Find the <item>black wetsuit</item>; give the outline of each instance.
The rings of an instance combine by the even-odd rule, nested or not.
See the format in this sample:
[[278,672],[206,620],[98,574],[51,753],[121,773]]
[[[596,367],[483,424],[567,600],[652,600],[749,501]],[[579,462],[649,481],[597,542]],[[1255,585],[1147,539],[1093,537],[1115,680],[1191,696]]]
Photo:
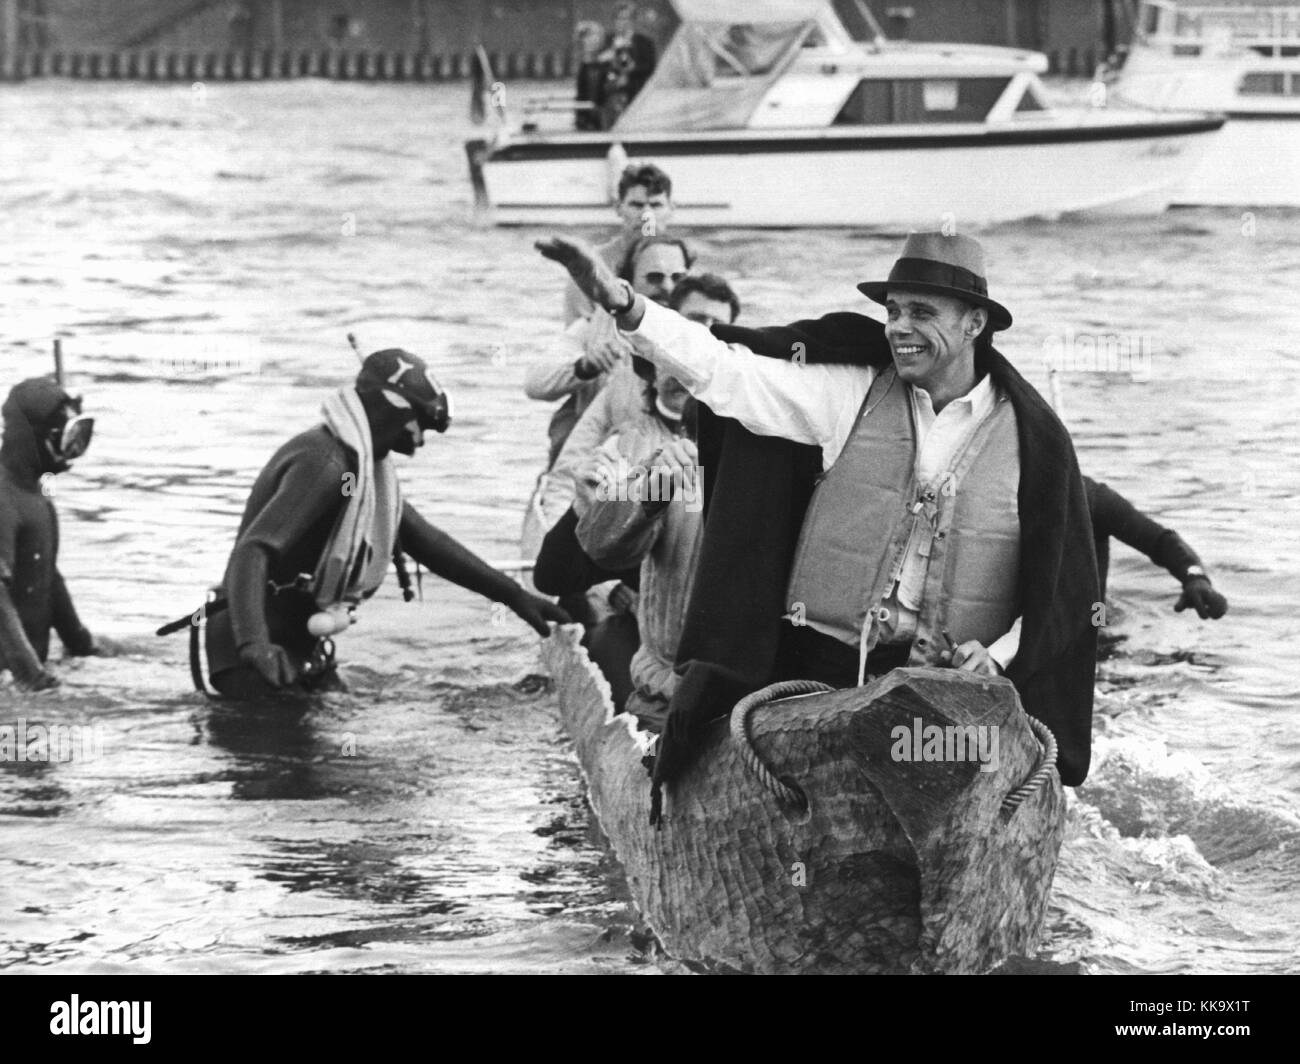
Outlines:
[[[21,623],[24,635],[41,663],[47,660],[52,628],[72,653],[87,653],[93,641],[79,619],[57,565],[59,538],[57,515],[51,499],[42,493],[36,481],[18,477],[8,467],[0,467],[0,581],[6,586]],[[0,636],[0,669],[9,668],[5,649],[10,640]]]
[[[313,575],[347,499],[344,489],[359,468],[357,454],[321,424],[289,440],[274,454],[253,485],[218,598],[230,601],[228,609],[209,617],[206,646],[212,685],[223,693],[253,698],[271,690],[249,665],[240,662],[239,648],[249,643],[268,642],[284,648],[299,668],[311,655],[318,641],[306,631],[306,621],[318,609],[309,593],[291,588],[298,574]],[[492,569],[405,503],[398,532],[401,548],[433,573],[496,601],[506,601],[518,593],[518,585],[509,577]]]
[[52,471],[51,461],[38,442],[55,419],[67,395],[51,381],[33,381],[22,384],[21,401],[11,397],[4,406],[4,441],[0,449],[0,588],[0,668],[33,674],[48,658],[51,628],[58,634],[69,654],[93,653],[94,639],[81,623],[57,565],[59,530],[53,501],[41,490],[41,476]]
[[1189,567],[1202,565],[1198,555],[1176,532],[1159,524],[1141,512],[1128,500],[1104,484],[1083,476],[1091,516],[1100,584],[1101,599],[1105,597],[1109,555],[1109,539],[1113,537],[1148,556],[1154,563],[1167,569],[1180,583],[1184,581]]

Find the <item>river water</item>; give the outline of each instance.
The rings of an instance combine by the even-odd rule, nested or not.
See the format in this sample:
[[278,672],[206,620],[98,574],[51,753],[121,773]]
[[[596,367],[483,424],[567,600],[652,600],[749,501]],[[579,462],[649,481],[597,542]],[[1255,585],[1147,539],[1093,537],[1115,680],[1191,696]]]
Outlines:
[[[73,384],[98,420],[93,450],[55,485],[63,532],[61,565],[87,625],[116,642],[120,656],[56,664],[64,686],[40,697],[0,688],[0,724],[79,725],[97,740],[96,755],[62,763],[0,762],[0,969],[12,972],[675,972],[640,949],[617,868],[598,841],[552,695],[518,682],[536,669],[536,639],[480,600],[431,578],[413,605],[387,585],[339,645],[349,689],[300,716],[231,714],[190,691],[183,638],[154,639],[153,628],[196,607],[222,570],[250,481],[280,441],[314,422],[321,400],[355,372],[348,330],[368,349],[399,345],[429,357],[456,400],[454,427],[402,467],[408,494],[430,518],[490,559],[515,556],[521,509],[543,455],[547,409],[521,396],[522,369],[556,330],[562,277],[530,250],[535,231],[491,229],[473,216],[461,144],[469,132],[463,88],[302,82],[188,87],[46,81],[0,89],[0,218],[3,385],[48,370],[50,338],[63,335]],[[1095,972],[1293,972],[1300,968],[1300,759],[1297,548],[1300,213],[1200,210],[1141,220],[1079,220],[1006,226],[984,233],[994,292],[1017,316],[1001,347],[1044,390],[1048,360],[1060,359],[1063,407],[1086,471],[1122,491],[1197,547],[1232,607],[1217,624],[1174,613],[1175,581],[1124,546],[1113,548],[1111,632],[1121,639],[1100,670],[1094,773],[1073,799],[1042,955]],[[871,310],[852,285],[889,269],[897,236],[836,232],[703,232],[701,265],[731,277],[754,325],[842,309]],[[1092,358],[1097,336],[1112,336],[1118,364]]]

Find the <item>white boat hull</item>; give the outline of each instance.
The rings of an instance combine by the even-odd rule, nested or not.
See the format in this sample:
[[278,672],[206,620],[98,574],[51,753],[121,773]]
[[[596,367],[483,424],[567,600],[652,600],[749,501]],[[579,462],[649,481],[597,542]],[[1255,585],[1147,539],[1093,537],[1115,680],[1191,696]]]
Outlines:
[[[1219,119],[1121,125],[1112,121],[1072,136],[1055,127],[915,136],[893,127],[885,136],[739,136],[621,143],[628,158],[655,161],[672,175],[675,191],[675,225],[764,227],[845,226],[894,230],[913,227],[974,226],[1082,211],[1157,213],[1167,207],[1173,189],[1200,160]],[[607,223],[610,214],[608,149],[614,142],[595,136],[566,138],[562,145],[523,141],[488,152],[483,174],[496,223],[507,225],[578,225]]]
[[1232,118],[1228,122],[1213,150],[1207,153],[1186,181],[1174,190],[1170,204],[1183,206],[1300,207],[1300,119]]
[[1228,115],[1228,122],[1200,162],[1174,190],[1170,203],[1181,206],[1300,206],[1300,98],[1241,94],[1238,89],[1245,73],[1281,71],[1300,78],[1300,58],[1266,59],[1252,53],[1219,57],[1193,58],[1168,56],[1136,45],[1113,89],[1115,96],[1127,102],[1160,110],[1192,107],[1219,111]]

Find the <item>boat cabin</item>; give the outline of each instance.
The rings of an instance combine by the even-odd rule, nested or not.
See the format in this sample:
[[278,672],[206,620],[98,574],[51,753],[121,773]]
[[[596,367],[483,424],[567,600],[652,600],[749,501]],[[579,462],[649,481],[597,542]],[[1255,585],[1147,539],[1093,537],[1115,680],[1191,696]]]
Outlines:
[[617,134],[727,130],[984,123],[1010,120],[1050,109],[1037,77],[1048,65],[1041,54],[986,46],[893,42],[884,38],[864,4],[859,7],[869,31],[855,39],[826,0],[672,0],[682,21],[650,79],[613,127]]
[[1141,0],[1137,17],[1138,38],[1143,44],[1175,56],[1189,57],[1216,56],[1235,49],[1248,49],[1264,57],[1279,58],[1300,56],[1300,6],[1269,5],[1265,6],[1202,3],[1197,0]]
[[1140,43],[1162,55],[1201,63],[1241,60],[1245,68],[1235,75],[1231,91],[1239,104],[1247,108],[1267,108],[1269,113],[1292,110],[1300,100],[1300,6],[1230,6],[1196,3],[1191,0],[1141,0],[1138,19]]

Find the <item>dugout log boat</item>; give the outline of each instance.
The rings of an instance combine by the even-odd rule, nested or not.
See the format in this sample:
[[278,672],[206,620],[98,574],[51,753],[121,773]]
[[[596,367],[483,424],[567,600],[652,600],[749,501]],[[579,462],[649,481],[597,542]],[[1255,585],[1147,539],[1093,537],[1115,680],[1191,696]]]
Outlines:
[[[694,765],[665,792],[662,828],[649,826],[650,790],[642,760],[652,739],[626,716],[613,714],[608,683],[580,645],[581,628],[566,625],[543,644],[543,657],[557,689],[563,724],[575,744],[593,811],[624,869],[635,904],[670,956],[710,967],[757,973],[981,973],[1014,956],[1034,955],[1064,830],[1065,804],[1050,731],[1024,713],[1010,681],[930,668],[901,668],[862,688],[799,694],[821,685],[782,683],[741,701],[727,720],[717,721]],[[919,738],[939,729],[996,729],[996,768],[983,772],[978,758],[925,760]]]

